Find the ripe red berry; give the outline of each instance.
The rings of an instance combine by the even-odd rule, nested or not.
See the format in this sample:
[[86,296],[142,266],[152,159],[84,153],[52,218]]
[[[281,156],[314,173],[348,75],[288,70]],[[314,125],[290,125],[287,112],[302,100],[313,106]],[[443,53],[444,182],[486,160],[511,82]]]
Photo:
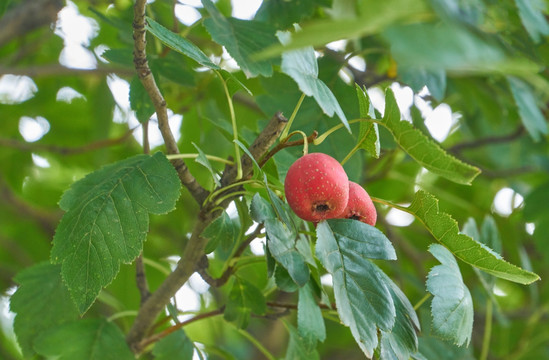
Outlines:
[[328,155],[321,153],[311,153],[300,158],[291,165],[286,175],[284,187],[287,201],[294,212],[301,218],[308,221],[318,222],[325,219],[338,218],[346,207],[349,195],[349,183],[348,178],[343,168],[338,161]]
[[346,218],[355,219],[373,226],[375,226],[377,215],[375,207],[370,197],[364,188],[358,184],[353,182],[349,182],[349,199],[346,208],[342,214],[341,218]]

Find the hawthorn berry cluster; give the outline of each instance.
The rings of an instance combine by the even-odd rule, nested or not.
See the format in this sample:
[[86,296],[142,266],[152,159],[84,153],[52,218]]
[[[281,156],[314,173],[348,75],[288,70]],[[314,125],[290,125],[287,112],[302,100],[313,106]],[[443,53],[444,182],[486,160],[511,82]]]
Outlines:
[[322,153],[310,153],[298,159],[290,166],[285,179],[284,187],[287,201],[291,208],[301,219],[317,223],[322,220],[336,218],[346,218],[355,219],[374,226],[376,222],[377,214],[373,203],[370,197],[363,187],[356,183],[349,181],[346,172],[339,162],[332,157]]

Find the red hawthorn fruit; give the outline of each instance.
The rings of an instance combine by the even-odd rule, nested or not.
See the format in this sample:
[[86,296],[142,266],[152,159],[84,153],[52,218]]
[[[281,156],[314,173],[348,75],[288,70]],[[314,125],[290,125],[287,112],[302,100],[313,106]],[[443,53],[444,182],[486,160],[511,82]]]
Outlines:
[[364,188],[358,184],[350,181],[349,184],[349,199],[346,208],[342,214],[341,218],[348,218],[358,220],[372,226],[375,226],[377,215],[376,209],[370,197]]
[[340,217],[344,210],[347,204],[349,195],[349,183],[348,178],[343,168],[339,162],[330,156],[322,153],[311,153],[296,160],[290,167],[286,175],[284,186],[287,201],[294,212],[301,218],[308,221],[317,222],[327,219]]

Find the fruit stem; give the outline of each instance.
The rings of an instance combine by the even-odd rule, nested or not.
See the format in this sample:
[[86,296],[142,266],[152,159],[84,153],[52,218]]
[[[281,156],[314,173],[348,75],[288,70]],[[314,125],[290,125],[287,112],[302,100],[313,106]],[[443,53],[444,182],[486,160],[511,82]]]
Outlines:
[[[318,145],[322,143],[326,138],[328,136],[332,133],[344,127],[344,125],[342,124],[338,124],[317,137],[313,142],[314,145]],[[348,122],[349,125],[355,123],[362,121],[373,121],[370,119],[354,119],[349,121]]]
[[224,90],[228,103],[230,114],[232,126],[234,147],[235,147],[235,155],[237,170],[236,180],[242,179],[242,166],[241,162],[240,149],[237,143],[238,139],[238,132],[235,113],[234,106],[231,95],[226,82],[219,71],[216,71],[216,73],[219,77],[222,83]]
[[289,131],[294,120],[299,110],[306,95],[303,92],[295,107],[291,116],[288,121],[288,122],[283,131],[280,137],[281,139],[285,140],[288,135]]
[[360,143],[356,145],[346,156],[346,157],[340,162],[342,166],[343,165],[360,149]]
[[[166,155],[167,160],[178,159],[195,159],[199,157],[199,154],[194,153],[191,153],[187,154],[172,154]],[[230,165],[234,165],[234,162],[226,159],[211,155],[206,155],[207,160],[215,161],[223,163]]]

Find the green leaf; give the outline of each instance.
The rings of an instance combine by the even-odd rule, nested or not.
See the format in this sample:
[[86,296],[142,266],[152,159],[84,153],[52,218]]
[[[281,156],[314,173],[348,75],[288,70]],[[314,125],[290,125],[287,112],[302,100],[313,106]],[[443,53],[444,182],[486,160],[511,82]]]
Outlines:
[[125,339],[124,335],[116,325],[103,319],[86,319],[61,325],[37,338],[34,345],[37,352],[42,355],[59,360],[134,360],[135,356],[129,349]]
[[[358,138],[358,142],[361,148],[365,150],[375,158],[379,158],[380,154],[380,145],[378,127],[375,123],[360,121],[360,128]],[[363,119],[375,119],[375,111],[367,93],[366,88],[362,89],[357,83],[356,88],[359,103],[360,117]]]
[[145,155],[138,155],[101,168],[75,183],[64,194],[59,204],[66,212],[58,226],[53,241],[51,256],[52,263],[62,263],[62,276],[80,312],[84,313],[91,305],[99,293],[100,289],[110,283],[119,271],[120,263],[129,263],[141,252],[149,225],[148,213],[163,214],[173,210],[180,191],[181,183],[174,168],[162,153],[158,153],[153,156]]
[[321,263],[332,276],[336,304],[340,319],[344,325],[349,327],[356,341],[366,356],[371,357],[378,343],[378,329],[388,332],[394,327],[396,313],[394,302],[386,283],[379,275],[377,266],[367,259],[396,259],[394,250],[388,239],[377,229],[359,221],[347,219],[321,221],[317,226],[317,239],[316,254]]
[[224,318],[228,321],[234,322],[238,328],[247,328],[251,314],[262,315],[266,313],[266,302],[265,298],[259,289],[254,285],[246,280],[237,277],[234,281],[224,313]]
[[202,165],[210,172],[212,180],[213,180],[216,186],[221,186],[221,184],[216,173],[211,164],[207,158],[205,153],[193,142],[192,144],[196,149],[198,152],[198,157],[194,160],[198,163]]
[[296,23],[300,23],[302,19],[313,14],[314,9],[318,6],[318,0],[287,1],[285,0],[270,0],[268,1],[263,1],[260,7],[254,16],[254,20],[267,22],[279,29],[286,29]]
[[266,219],[265,224],[267,239],[267,243],[271,255],[276,259],[278,263],[286,269],[293,280],[297,285],[302,286],[308,282],[310,273],[308,267],[302,254],[296,249],[298,234],[277,219]]
[[155,357],[155,360],[193,360],[194,347],[191,341],[183,330],[178,330],[161,339],[154,347],[152,352]]
[[252,55],[277,42],[275,35],[275,28],[268,24],[256,21],[249,21],[231,18],[225,18],[210,0],[202,0],[202,3],[211,17],[204,20],[204,25],[214,41],[226,48],[230,55],[234,58],[248,78],[260,75],[270,77],[273,73],[272,65],[275,63],[270,59],[258,61],[252,60]]
[[458,225],[456,221],[448,214],[439,212],[438,201],[434,196],[423,191],[418,191],[409,207],[397,207],[401,210],[405,211],[415,216],[430,231],[434,238],[451,251],[457,258],[494,276],[523,284],[529,284],[540,279],[537,274],[522,269],[505,261],[497,254],[487,247],[468,236],[459,232]]
[[413,67],[411,68],[403,66],[404,67],[399,68],[399,74],[403,81],[405,83],[411,87],[416,93],[420,92],[426,85],[430,93],[437,101],[442,101],[446,92],[447,80],[445,70],[440,69],[436,70],[427,70],[424,68]]
[[228,251],[235,243],[239,235],[239,228],[224,210],[221,215],[214,220],[203,232],[201,236],[209,240],[205,249],[205,253],[208,254],[214,251],[219,245],[224,250]]
[[130,84],[130,91],[129,96],[131,109],[135,111],[137,119],[142,123],[148,121],[155,112],[156,111],[152,102],[141,82],[137,76],[134,76]]
[[549,35],[549,24],[545,16],[547,9],[547,3],[542,0],[515,0],[515,3],[519,11],[519,15],[524,26],[532,39],[537,43],[541,41],[543,37]]
[[297,315],[298,331],[302,338],[310,344],[314,348],[316,345],[317,341],[323,342],[326,338],[326,330],[324,321],[321,310],[313,294],[311,282],[308,282],[307,284],[299,289],[298,311]]
[[276,213],[275,213],[271,204],[257,193],[253,196],[250,208],[250,213],[254,221],[261,223],[268,219],[273,219],[277,217]]
[[441,245],[437,244],[433,244],[429,247],[429,251],[442,263],[432,268],[427,277],[427,289],[434,297],[432,301],[431,310],[433,319],[432,328],[433,332],[445,339],[449,339],[461,346],[465,343],[469,344],[472,332],[474,313],[472,299],[469,290],[464,283],[457,263],[451,252]]
[[17,336],[18,342],[25,357],[31,357],[34,353],[32,346],[33,340],[38,336],[56,326],[66,322],[78,319],[79,314],[61,277],[61,266],[47,263],[41,263],[21,271],[14,279],[20,286],[10,299],[10,310],[16,314],[14,322],[14,330]]
[[518,78],[509,76],[507,78],[513,97],[518,108],[521,119],[523,124],[533,140],[538,141],[544,136],[548,134],[548,128],[543,114],[539,108],[531,88],[524,82]]
[[285,321],[284,324],[288,330],[290,337],[286,353],[285,360],[319,360],[320,358],[315,346],[311,346],[307,339],[302,336],[299,331],[295,329],[295,327]]
[[405,360],[409,358],[412,353],[416,353],[418,349],[418,340],[416,331],[420,329],[419,321],[413,307],[405,295],[391,279],[379,270],[378,275],[389,285],[388,287],[395,306],[396,313],[395,324],[390,332],[381,331],[381,340],[380,357],[382,360],[387,359],[401,359]]
[[383,118],[379,123],[389,130],[401,148],[405,151],[420,164],[430,171],[452,181],[462,184],[471,184],[474,179],[480,172],[478,168],[464,163],[450,155],[438,145],[412,126],[408,121],[401,121],[401,114],[396,101],[393,91],[387,87],[385,102],[385,110]]
[[[350,128],[345,115],[338,101],[332,92],[323,81],[318,78],[318,65],[314,50],[311,46],[301,49],[284,52],[282,56],[282,61],[281,70],[292,78],[298,85],[300,90],[305,94],[314,98],[325,114],[331,117],[336,114],[350,133]],[[285,37],[289,36],[289,33],[278,33],[282,43]]]
[[214,70],[220,70],[220,67],[212,62],[198,47],[191,42],[166,28],[147,16],[147,22],[146,29],[152,34],[166,45],[176,51],[187,56],[202,65]]

